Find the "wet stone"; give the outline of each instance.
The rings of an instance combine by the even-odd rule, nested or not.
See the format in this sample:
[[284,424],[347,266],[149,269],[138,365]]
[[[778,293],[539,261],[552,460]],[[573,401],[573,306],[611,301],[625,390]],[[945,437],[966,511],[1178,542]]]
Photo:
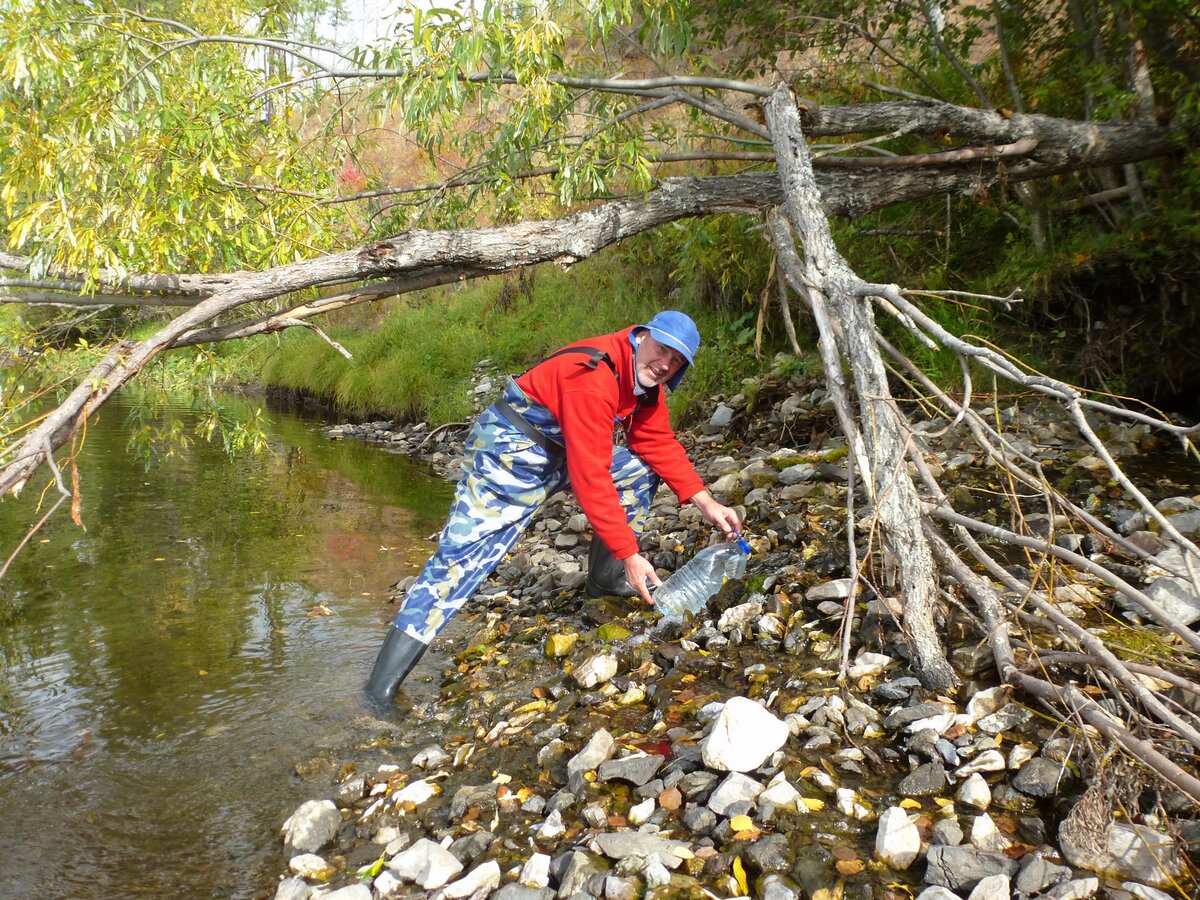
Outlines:
[[1013,776],[1012,786],[1023,793],[1035,797],[1052,797],[1059,789],[1060,783],[1066,776],[1067,771],[1061,763],[1039,756],[1030,760]]
[[939,795],[945,790],[947,782],[944,768],[940,762],[934,763],[930,762],[922,765],[901,780],[898,790],[902,795],[915,798]]
[[1015,882],[1016,889],[1026,895],[1039,894],[1047,888],[1070,879],[1073,872],[1070,868],[1052,863],[1039,855],[1031,854],[1023,860]]
[[688,829],[697,834],[708,834],[717,824],[718,819],[715,813],[703,806],[689,806],[683,814],[683,823]]
[[899,729],[920,720],[944,714],[947,710],[944,705],[935,703],[921,703],[913,706],[905,707],[893,711],[884,718],[882,724],[884,728],[890,731]]
[[490,900],[553,900],[556,896],[556,892],[548,888],[535,888],[513,883],[501,887],[491,895]]
[[598,780],[602,782],[624,781],[636,786],[644,785],[654,777],[665,761],[662,755],[640,755],[609,760],[600,764],[597,773]]
[[772,833],[750,843],[746,850],[746,857],[750,862],[760,873],[775,872],[785,872],[789,870],[791,865],[791,855],[788,840],[784,835]]
[[717,814],[729,816],[737,814],[734,808],[740,804],[751,804],[764,789],[758,782],[740,773],[732,772],[726,778],[713,792],[708,800],[708,807]]
[[673,851],[677,849],[690,853],[688,845],[682,842],[663,838],[656,835],[638,832],[610,832],[595,835],[588,844],[595,851],[611,859],[620,860],[630,856],[639,856],[656,860],[666,868],[674,869],[682,863],[682,858]]
[[1017,874],[1018,863],[1002,853],[977,850],[971,847],[938,845],[931,848],[927,856],[926,882],[955,890],[970,890],[982,879],[994,874],[1004,874],[1011,878]]
[[488,848],[496,839],[496,835],[490,832],[481,830],[457,839],[448,848],[451,854],[465,866],[472,865]]

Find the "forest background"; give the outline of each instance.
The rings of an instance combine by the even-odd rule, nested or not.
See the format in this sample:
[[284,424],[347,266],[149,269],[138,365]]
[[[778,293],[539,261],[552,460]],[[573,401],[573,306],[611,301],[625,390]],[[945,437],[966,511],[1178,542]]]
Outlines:
[[[19,430],[32,394],[71,386],[118,339],[143,339],[190,299],[112,287],[113,274],[255,272],[422,228],[489,225],[560,216],[613,196],[643,191],[671,176],[770,171],[774,162],[769,142],[723,130],[694,110],[609,95],[583,108],[561,73],[710,79],[697,90],[716,95],[722,79],[788,84],[808,102],[824,106],[916,97],[986,109],[1100,121],[1152,119],[1169,127],[1175,152],[1135,164],[1069,172],[1032,182],[972,186],[833,220],[836,244],[864,279],[938,291],[925,310],[954,333],[978,336],[1042,369],[1098,391],[1136,396],[1172,411],[1194,411],[1200,387],[1200,310],[1193,287],[1200,265],[1200,176],[1196,155],[1200,21],[1181,0],[1030,2],[709,2],[490,3],[448,9],[402,8],[373,47],[321,46],[321,23],[345,13],[324,0],[254,5],[184,1],[120,5],[36,0],[0,12],[0,202],[7,276],[1,280],[0,343],[13,378],[5,395],[6,432]],[[145,401],[186,387],[205,412],[201,432],[236,446],[255,444],[255,428],[225,416],[216,385],[251,381],[291,388],[327,400],[345,414],[443,422],[467,416],[473,366],[484,357],[514,371],[563,342],[630,324],[667,305],[685,309],[700,319],[707,346],[675,409],[685,417],[694,399],[739,390],[742,379],[768,366],[817,369],[811,331],[798,308],[798,345],[789,341],[779,316],[771,249],[758,216],[741,213],[681,219],[641,234],[565,271],[553,265],[391,297],[386,290],[283,333],[179,350],[153,359],[136,388]],[[865,153],[883,159],[956,147],[956,135],[919,136],[899,130],[861,142],[849,137],[813,144],[815,157]],[[895,328],[887,334],[943,381],[958,377],[958,363]],[[189,438],[176,422],[159,423],[134,435],[143,453]],[[946,298],[945,290],[1008,295],[1019,287],[1025,302],[1009,305]],[[474,82],[462,76],[481,68],[512,73],[510,81]]]

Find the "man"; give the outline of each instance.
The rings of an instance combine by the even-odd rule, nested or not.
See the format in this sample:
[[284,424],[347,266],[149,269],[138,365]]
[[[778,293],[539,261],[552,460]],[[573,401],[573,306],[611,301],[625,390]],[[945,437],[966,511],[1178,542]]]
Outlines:
[[[732,538],[741,526],[736,512],[715,500],[694,470],[670,426],[662,385],[675,390],[699,348],[700,338],[693,320],[679,311],[662,311],[647,323],[567,346],[508,383],[500,399],[482,414],[466,440],[463,476],[437,551],[410,589],[381,649],[366,688],[367,700],[378,705],[391,704],[396,690],[432,640],[510,550],[541,505],[569,482],[593,530],[587,586],[589,595],[637,595],[652,604],[649,586],[661,583],[652,565],[639,551],[637,539],[660,481],[665,481],[682,502],[692,502],[708,521]],[[614,423],[623,429],[627,446],[613,446]]]

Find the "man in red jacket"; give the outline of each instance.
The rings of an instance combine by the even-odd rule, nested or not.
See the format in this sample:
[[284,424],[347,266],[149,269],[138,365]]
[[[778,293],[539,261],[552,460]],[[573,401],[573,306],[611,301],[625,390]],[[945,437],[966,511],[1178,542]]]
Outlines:
[[[639,551],[637,539],[660,481],[665,481],[681,502],[693,502],[708,521],[732,538],[740,527],[736,511],[715,501],[689,462],[670,425],[662,385],[674,390],[693,361],[701,339],[693,321],[681,312],[665,310],[646,323],[567,346],[508,383],[500,399],[481,415],[465,443],[464,475],[437,550],[409,591],[379,654],[365,691],[372,704],[386,705],[434,637],[506,555],[542,504],[569,482],[595,533],[589,557],[588,594],[638,595],[651,604],[649,586],[661,583],[651,563]],[[625,446],[614,445],[614,425],[625,433]]]

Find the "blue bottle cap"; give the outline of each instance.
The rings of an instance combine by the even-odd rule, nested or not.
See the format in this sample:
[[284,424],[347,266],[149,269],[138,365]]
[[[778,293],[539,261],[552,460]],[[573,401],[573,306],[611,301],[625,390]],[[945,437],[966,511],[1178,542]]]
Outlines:
[[737,540],[737,545],[742,552],[748,556],[752,554],[752,549],[748,542],[739,536]]

